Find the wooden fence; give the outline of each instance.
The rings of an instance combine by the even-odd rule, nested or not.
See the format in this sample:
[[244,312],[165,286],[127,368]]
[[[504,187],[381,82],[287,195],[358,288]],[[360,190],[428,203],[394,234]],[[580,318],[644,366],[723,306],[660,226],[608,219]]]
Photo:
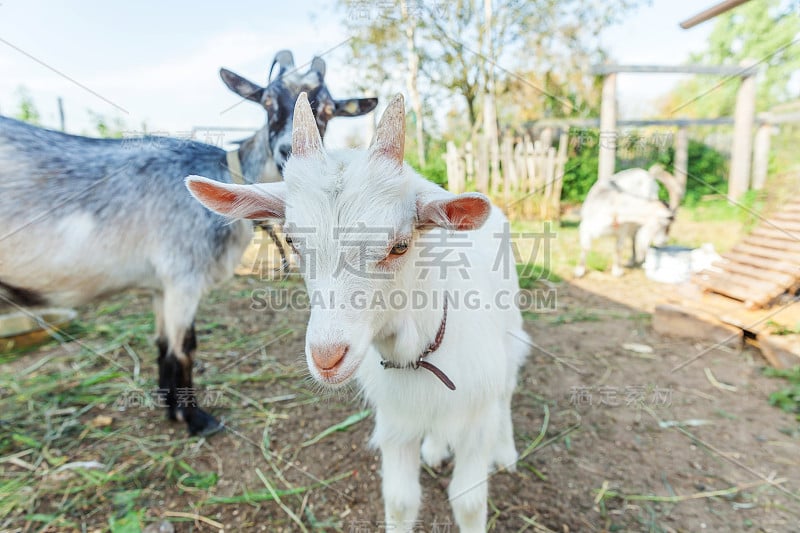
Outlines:
[[559,217],[560,203],[564,170],[567,158],[568,137],[566,133],[560,135],[557,149],[552,146],[553,130],[546,127],[536,141],[528,135],[516,136],[509,134],[503,135],[497,146],[491,146],[486,137],[479,136],[475,143],[468,142],[460,149],[452,142],[448,142],[446,155],[448,184],[448,189],[455,193],[474,190],[488,195],[509,214],[540,217],[550,219]]

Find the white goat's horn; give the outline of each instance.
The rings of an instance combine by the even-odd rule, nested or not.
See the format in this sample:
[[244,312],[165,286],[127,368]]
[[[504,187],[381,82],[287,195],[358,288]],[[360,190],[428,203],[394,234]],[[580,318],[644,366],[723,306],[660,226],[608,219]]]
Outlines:
[[292,155],[298,157],[311,157],[322,153],[322,142],[314,115],[310,106],[306,92],[302,92],[297,99],[294,110],[292,138]]

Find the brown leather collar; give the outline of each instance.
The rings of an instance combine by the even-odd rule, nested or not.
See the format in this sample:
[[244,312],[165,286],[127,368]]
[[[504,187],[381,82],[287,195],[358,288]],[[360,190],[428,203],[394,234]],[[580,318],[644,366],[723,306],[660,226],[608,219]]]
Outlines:
[[439,328],[434,339],[414,362],[401,364],[385,360],[381,360],[381,364],[384,369],[414,369],[423,368],[433,373],[445,386],[451,390],[456,390],[455,385],[443,371],[433,364],[423,359],[437,350],[440,346],[444,336],[447,318],[447,298],[445,298],[443,308],[443,317]]

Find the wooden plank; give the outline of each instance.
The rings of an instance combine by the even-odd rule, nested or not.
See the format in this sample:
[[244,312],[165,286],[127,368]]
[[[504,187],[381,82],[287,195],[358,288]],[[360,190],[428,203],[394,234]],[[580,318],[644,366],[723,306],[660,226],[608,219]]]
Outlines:
[[782,211],[795,212],[800,212],[800,201],[796,200],[788,203],[783,206]]
[[728,282],[735,283],[749,290],[756,292],[760,292],[777,295],[783,293],[787,287],[770,280],[757,279],[749,276],[731,272],[720,273],[710,272],[705,275],[704,282],[713,284],[718,280],[724,282]]
[[796,365],[800,364],[800,336],[796,335],[776,335],[765,332],[758,334],[756,338],[758,345],[765,357],[771,365],[780,368],[791,368]]
[[796,241],[791,239],[784,239],[767,237],[760,235],[752,235],[752,234],[745,237],[741,242],[745,244],[767,248],[786,251],[800,254],[800,240]]
[[750,234],[753,235],[762,236],[775,239],[781,239],[789,241],[795,241],[800,242],[800,233],[793,233],[769,226],[763,225],[754,229]]
[[743,333],[741,329],[722,323],[712,315],[696,309],[689,309],[675,304],[658,304],[655,309],[652,322],[654,330],[661,335],[673,336],[715,343],[737,349],[742,347],[743,339]]
[[701,23],[716,17],[748,1],[749,0],[725,0],[714,5],[691,17],[681,22],[679,26],[683,29],[689,29]]
[[732,251],[742,253],[749,254],[787,263],[795,266],[795,269],[800,269],[800,254],[796,254],[768,248],[764,248],[743,243],[739,243],[734,247]]
[[726,279],[716,278],[704,275],[696,275],[692,279],[697,285],[709,291],[715,292],[743,302],[747,308],[753,308],[762,306],[768,303],[773,297],[763,292],[758,292],[754,291],[748,287]]
[[732,261],[717,261],[713,265],[725,271],[767,281],[772,281],[784,286],[788,286],[796,282],[796,277],[779,272],[765,270],[741,263]]
[[783,222],[787,222],[793,224],[800,223],[800,212],[786,210],[774,214],[769,218]]
[[796,278],[800,276],[800,266],[784,261],[778,261],[738,252],[734,251],[722,254],[723,258],[740,263],[763,269],[767,271],[772,271],[784,273],[792,276]]
[[597,64],[590,67],[591,73],[595,75],[608,75],[621,72],[630,73],[663,73],[696,74],[707,74],[725,76],[744,76],[756,74],[757,70],[753,67],[747,67],[728,65],[637,65]]
[[774,217],[766,220],[764,224],[774,227],[777,229],[793,232],[800,232],[800,222],[789,220],[782,220],[777,218],[778,214]]

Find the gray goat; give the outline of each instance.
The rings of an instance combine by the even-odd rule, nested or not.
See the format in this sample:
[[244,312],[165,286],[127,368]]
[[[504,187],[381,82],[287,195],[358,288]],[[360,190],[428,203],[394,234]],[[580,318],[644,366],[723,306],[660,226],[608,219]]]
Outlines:
[[[621,171],[606,180],[598,181],[591,187],[582,206],[579,233],[581,252],[575,271],[575,277],[582,277],[585,273],[586,257],[594,239],[608,235],[616,236],[616,243],[611,274],[618,277],[622,275],[621,254],[625,242],[630,239],[632,246],[632,256],[628,266],[640,264],[648,247],[652,244],[660,246],[666,243],[669,230],[684,192],[682,185],[659,165],[653,165],[648,171],[638,168]],[[658,199],[658,181],[663,183],[669,194],[670,202],[666,204]]]
[[375,109],[378,99],[333,100],[324,83],[325,63],[316,57],[305,74],[295,71],[291,52],[278,52],[272,66],[279,65],[277,77],[263,88],[223,68],[219,74],[232,91],[265,107],[268,118],[266,124],[251,137],[243,141],[232,157],[220,148],[198,142],[161,137],[117,140],[86,138],[43,129],[0,116],[0,302],[21,306],[77,306],[126,289],[143,289],[153,292],[159,372],[159,395],[170,418],[185,421],[191,434],[208,434],[221,426],[215,419],[197,406],[192,383],[192,360],[197,346],[193,321],[201,296],[211,285],[230,277],[253,233],[250,223],[229,221],[206,210],[190,196],[183,183],[185,175],[201,174],[222,182],[240,181],[248,183],[277,180],[290,152],[295,99],[302,91],[310,94],[321,135],[332,116],[357,116]]

